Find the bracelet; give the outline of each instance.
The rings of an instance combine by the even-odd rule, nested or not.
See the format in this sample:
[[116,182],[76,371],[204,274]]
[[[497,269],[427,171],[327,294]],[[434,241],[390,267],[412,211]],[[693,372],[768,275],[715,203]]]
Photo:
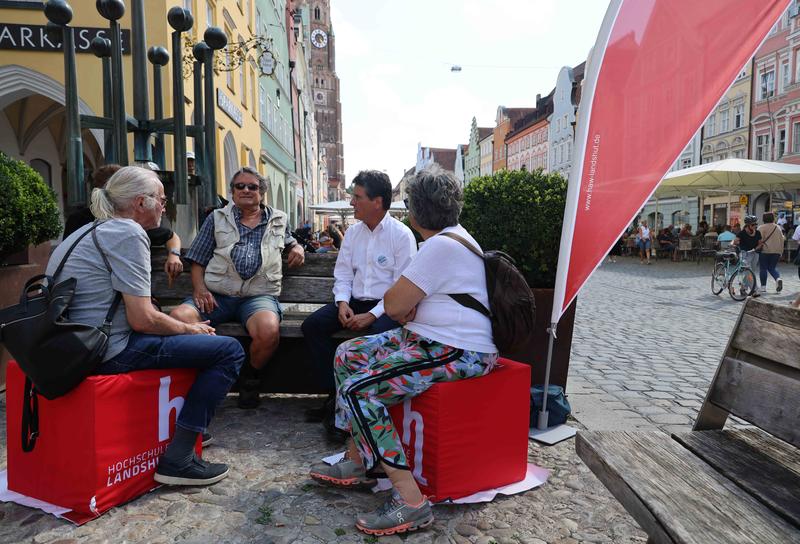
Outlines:
[[179,257],[181,256],[181,253],[179,249],[171,248],[173,249],[169,249],[169,253],[173,255],[175,255]]

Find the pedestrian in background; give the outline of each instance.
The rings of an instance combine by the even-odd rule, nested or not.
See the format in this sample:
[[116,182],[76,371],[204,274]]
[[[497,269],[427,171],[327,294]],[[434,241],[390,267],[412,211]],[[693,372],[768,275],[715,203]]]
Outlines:
[[646,220],[642,220],[637,230],[638,236],[638,241],[640,252],[640,264],[644,264],[646,257],[646,263],[651,265],[650,256],[650,250],[652,243],[652,234],[649,228]]
[[763,223],[758,229],[761,235],[761,239],[756,249],[759,253],[759,266],[761,290],[761,294],[766,294],[767,274],[771,275],[776,283],[776,292],[781,292],[783,285],[777,266],[779,259],[783,252],[785,239],[783,233],[782,228],[775,223],[775,215],[771,212],[767,212],[763,214]]

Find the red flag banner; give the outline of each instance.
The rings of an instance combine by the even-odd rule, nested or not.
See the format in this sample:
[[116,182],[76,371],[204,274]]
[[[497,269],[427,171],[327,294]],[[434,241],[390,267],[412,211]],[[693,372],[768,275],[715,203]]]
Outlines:
[[772,27],[790,4],[789,0],[612,0],[593,50],[588,60],[576,130],[575,161],[570,177],[562,234],[551,323],[557,323],[564,311],[636,214],[653,194],[661,179],[754,53]]

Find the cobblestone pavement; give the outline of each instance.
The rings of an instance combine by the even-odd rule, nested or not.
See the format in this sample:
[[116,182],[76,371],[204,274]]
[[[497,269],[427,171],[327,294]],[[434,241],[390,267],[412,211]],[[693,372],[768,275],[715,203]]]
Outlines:
[[[713,261],[674,263],[662,260],[650,266],[640,265],[638,259],[622,257],[615,263],[604,263],[591,278],[579,297],[573,340],[568,387],[569,398],[575,417],[590,430],[658,428],[666,432],[690,430],[742,306],[725,292],[718,296],[711,294],[710,283]],[[768,279],[768,293],[761,299],[776,304],[788,304],[800,290],[797,267],[783,263],[779,267],[784,283],[783,291],[776,294],[773,279]]]
[[[647,537],[576,456],[572,439],[552,447],[529,446],[529,460],[553,471],[548,482],[537,490],[479,505],[435,506],[436,521],[430,530],[405,537],[369,538],[357,532],[352,524],[356,513],[374,509],[384,498],[367,493],[326,489],[307,478],[308,466],[338,448],[324,442],[319,425],[303,423],[303,410],[321,402],[314,397],[269,396],[257,411],[238,411],[233,396],[225,401],[211,427],[217,442],[206,451],[205,458],[231,463],[230,478],[208,488],[161,488],[78,528],[39,511],[0,502],[0,542],[70,543],[169,542],[277,543],[358,542],[459,544],[518,543],[575,544],[579,542],[645,543]],[[637,261],[623,259],[615,265],[603,265],[579,299],[569,389],[579,428],[686,428],[693,419],[741,303],[709,294],[709,265],[662,263],[640,267]],[[5,469],[5,396],[0,393],[0,470]],[[786,267],[787,294],[767,298],[785,302],[800,286],[793,267]]]

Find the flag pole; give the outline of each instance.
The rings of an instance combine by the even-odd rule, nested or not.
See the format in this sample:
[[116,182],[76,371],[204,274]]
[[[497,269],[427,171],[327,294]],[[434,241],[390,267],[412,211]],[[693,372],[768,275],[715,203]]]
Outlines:
[[537,427],[540,430],[546,430],[548,427],[548,422],[549,416],[547,408],[548,389],[549,385],[553,346],[556,335],[557,322],[553,322],[547,330],[549,336],[544,385],[544,389],[542,399],[542,406],[538,416]]

